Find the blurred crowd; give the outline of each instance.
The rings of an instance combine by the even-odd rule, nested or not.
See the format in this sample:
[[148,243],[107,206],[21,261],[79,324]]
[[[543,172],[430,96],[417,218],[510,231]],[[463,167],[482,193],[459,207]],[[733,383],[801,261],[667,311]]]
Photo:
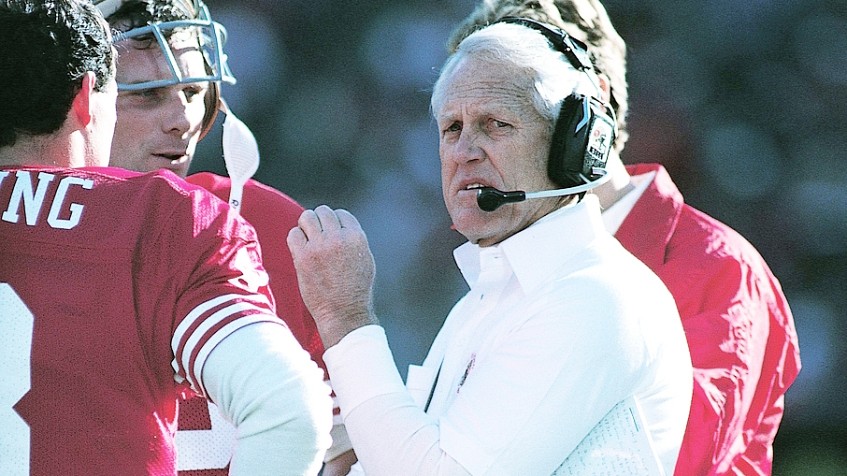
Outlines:
[[[787,395],[785,418],[775,444],[774,475],[836,475],[847,471],[847,379],[836,364],[847,361],[847,236],[847,167],[838,166],[847,158],[847,5],[843,0],[715,0],[704,2],[609,0],[603,3],[629,48],[630,138],[623,157],[626,162],[661,162],[668,169],[689,203],[737,229],[757,247],[781,282],[795,316],[804,368]],[[286,192],[308,208],[323,204],[346,208],[358,216],[371,242],[377,265],[376,306],[401,370],[421,360],[450,307],[466,290],[450,251],[464,240],[451,227],[441,197],[437,134],[429,109],[430,90],[446,54],[445,43],[451,30],[476,5],[473,0],[429,1],[420,0],[345,2],[322,0],[206,0],[215,19],[227,26],[229,62],[239,82],[222,90],[227,102],[256,135],[263,161],[255,178]],[[201,145],[192,169],[223,172],[218,126]]]

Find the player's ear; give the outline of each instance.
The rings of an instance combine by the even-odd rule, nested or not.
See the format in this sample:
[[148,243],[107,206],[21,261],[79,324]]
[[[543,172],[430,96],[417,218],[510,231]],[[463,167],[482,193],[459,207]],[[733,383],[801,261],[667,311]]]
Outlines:
[[81,84],[80,88],[72,102],[70,113],[81,128],[88,126],[92,118],[92,96],[95,92],[96,74],[90,71],[85,73],[81,80]]

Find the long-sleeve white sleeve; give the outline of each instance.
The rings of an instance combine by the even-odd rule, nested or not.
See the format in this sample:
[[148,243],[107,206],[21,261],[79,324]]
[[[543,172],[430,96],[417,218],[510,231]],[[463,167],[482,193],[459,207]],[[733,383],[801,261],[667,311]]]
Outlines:
[[320,469],[323,456],[330,443],[329,431],[332,425],[332,402],[321,371],[285,326],[269,322],[261,322],[240,328],[222,340],[209,355],[202,373],[205,388],[210,399],[218,405],[222,414],[236,426],[238,437],[230,468],[230,475],[238,476],[283,475],[302,475],[317,474]]
[[437,422],[417,406],[404,385],[395,365],[382,326],[365,326],[349,334],[338,344],[327,350],[324,357],[334,385],[344,421],[360,463],[368,475],[418,474],[423,470],[429,475],[464,475],[469,473],[451,457],[441,450],[439,444],[440,434]]

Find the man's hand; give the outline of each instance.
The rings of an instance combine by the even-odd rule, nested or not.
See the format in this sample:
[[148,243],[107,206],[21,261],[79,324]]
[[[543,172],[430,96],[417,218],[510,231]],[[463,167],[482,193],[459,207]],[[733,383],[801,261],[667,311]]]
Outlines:
[[300,291],[304,302],[315,320],[325,346],[329,348],[354,329],[366,325],[378,323],[373,311],[373,287],[375,272],[374,260],[365,235],[359,223],[353,215],[343,209],[333,210],[323,204],[314,210],[304,210],[298,221],[298,226],[290,230],[287,239],[297,273]]
[[322,472],[322,476],[343,476],[348,475],[353,464],[357,463],[357,457],[354,451],[351,449],[329,461],[324,464]]

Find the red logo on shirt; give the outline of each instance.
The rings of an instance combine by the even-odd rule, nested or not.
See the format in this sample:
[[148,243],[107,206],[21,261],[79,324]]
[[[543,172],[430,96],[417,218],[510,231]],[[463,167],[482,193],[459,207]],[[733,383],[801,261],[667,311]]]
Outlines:
[[475,362],[476,354],[472,352],[470,359],[462,376],[458,385],[457,392],[458,393],[460,389],[464,384],[470,372],[474,366]]

